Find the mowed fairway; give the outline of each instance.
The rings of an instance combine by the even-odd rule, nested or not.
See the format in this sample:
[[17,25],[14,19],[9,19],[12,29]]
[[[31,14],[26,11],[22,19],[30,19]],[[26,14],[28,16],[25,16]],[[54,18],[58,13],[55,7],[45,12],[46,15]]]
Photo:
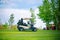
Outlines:
[[28,32],[24,31],[23,32],[19,31],[4,31],[0,30],[0,40],[60,40],[60,29],[59,31],[57,30],[39,30],[36,32],[32,32],[26,31]]

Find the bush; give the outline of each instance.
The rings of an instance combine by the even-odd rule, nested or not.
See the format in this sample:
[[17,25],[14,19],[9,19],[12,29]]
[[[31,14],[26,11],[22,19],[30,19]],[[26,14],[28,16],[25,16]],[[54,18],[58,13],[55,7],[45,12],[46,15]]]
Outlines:
[[16,25],[12,25],[11,28],[13,30],[17,30],[17,26]]
[[8,25],[8,23],[4,23],[6,24],[3,24],[3,27],[7,29]]

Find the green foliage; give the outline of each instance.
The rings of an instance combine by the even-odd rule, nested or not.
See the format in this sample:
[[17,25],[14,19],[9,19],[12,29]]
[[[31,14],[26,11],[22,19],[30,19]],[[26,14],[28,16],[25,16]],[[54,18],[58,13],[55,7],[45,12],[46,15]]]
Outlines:
[[8,21],[10,26],[13,24],[14,20],[14,14],[11,14],[9,20]]
[[51,5],[52,3],[51,7],[52,9],[53,19],[54,23],[58,29],[60,22],[60,11],[59,9],[60,7],[59,8],[60,3],[59,5],[60,1],[58,0],[51,0]]
[[4,26],[2,27],[7,28],[8,27],[8,23],[6,23],[2,25]]
[[31,16],[33,18],[30,19],[33,24],[35,21],[35,17],[34,12],[32,8],[30,8]]
[[[60,23],[60,9],[59,9],[60,7],[59,5],[60,5],[60,0],[51,0],[49,1],[49,0],[43,0],[43,5],[40,6],[38,7],[39,8],[39,14],[38,14],[39,18],[41,18],[46,24],[49,24],[49,22],[53,21],[57,28],[58,27]],[[51,1],[51,2],[50,2]]]
[[46,24],[46,25],[50,24],[48,23],[52,21],[51,7],[51,6],[48,0],[44,0],[43,3],[44,4],[38,7],[39,9],[39,15],[38,13],[39,18],[41,18]]

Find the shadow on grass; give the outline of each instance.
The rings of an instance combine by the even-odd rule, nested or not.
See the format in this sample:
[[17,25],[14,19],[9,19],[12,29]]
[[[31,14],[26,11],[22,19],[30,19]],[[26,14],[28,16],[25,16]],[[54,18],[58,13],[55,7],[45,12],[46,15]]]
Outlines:
[[54,40],[60,40],[60,30],[57,30],[56,33]]

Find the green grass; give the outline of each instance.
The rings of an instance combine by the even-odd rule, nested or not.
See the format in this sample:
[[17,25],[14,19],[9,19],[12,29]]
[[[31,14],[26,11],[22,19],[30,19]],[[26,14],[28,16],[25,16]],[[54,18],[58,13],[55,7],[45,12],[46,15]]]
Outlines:
[[57,30],[38,30],[37,32],[33,32],[29,31],[31,32],[27,31],[28,32],[24,31],[23,32],[16,30],[0,30],[0,40],[60,40],[60,29],[59,31]]

